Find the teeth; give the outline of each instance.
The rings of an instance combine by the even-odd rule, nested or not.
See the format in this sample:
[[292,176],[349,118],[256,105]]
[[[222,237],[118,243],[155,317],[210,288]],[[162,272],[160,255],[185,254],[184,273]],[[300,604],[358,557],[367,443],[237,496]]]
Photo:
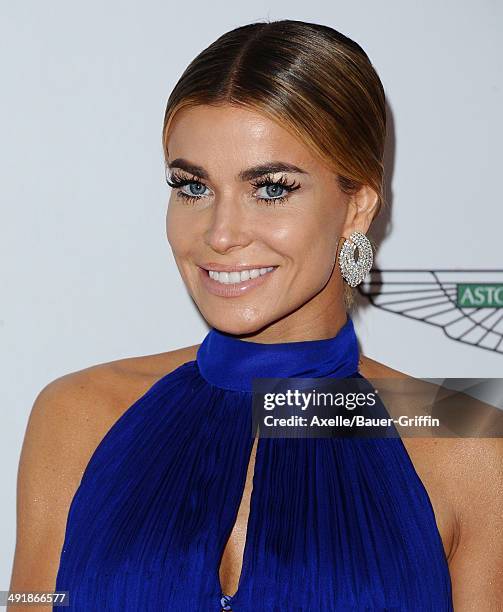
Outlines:
[[209,270],[209,275],[212,279],[224,284],[230,284],[237,283],[256,278],[273,270],[274,266],[268,267],[254,269],[244,270],[240,272],[237,271],[233,272],[220,272]]

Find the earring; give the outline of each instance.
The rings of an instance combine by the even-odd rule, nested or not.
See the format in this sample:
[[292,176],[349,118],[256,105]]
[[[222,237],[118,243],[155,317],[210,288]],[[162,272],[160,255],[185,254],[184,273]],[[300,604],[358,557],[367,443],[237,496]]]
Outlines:
[[[339,262],[341,273],[343,277],[352,288],[361,283],[371,268],[373,263],[373,254],[371,244],[366,235],[358,231],[354,231],[350,236],[349,239],[345,239],[340,251]],[[358,260],[355,260],[354,255],[356,248],[358,248]]]

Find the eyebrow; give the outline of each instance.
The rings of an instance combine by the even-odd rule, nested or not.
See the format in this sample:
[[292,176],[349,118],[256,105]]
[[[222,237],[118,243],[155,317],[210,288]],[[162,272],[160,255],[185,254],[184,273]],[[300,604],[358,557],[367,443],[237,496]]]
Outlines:
[[[257,165],[241,171],[237,175],[238,180],[245,181],[249,181],[267,174],[271,174],[279,172],[283,172],[305,174],[309,174],[305,170],[293,164],[280,161],[273,161]],[[206,180],[209,180],[209,173],[201,166],[194,164],[183,158],[179,158],[167,163],[168,168],[178,168]]]

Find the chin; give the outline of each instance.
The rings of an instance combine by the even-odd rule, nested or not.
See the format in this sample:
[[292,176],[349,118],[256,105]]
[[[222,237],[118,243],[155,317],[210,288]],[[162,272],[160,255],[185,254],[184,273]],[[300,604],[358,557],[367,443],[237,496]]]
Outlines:
[[259,316],[252,317],[229,315],[222,312],[220,316],[205,316],[205,319],[210,326],[229,334],[238,335],[253,334],[258,332],[271,322]]

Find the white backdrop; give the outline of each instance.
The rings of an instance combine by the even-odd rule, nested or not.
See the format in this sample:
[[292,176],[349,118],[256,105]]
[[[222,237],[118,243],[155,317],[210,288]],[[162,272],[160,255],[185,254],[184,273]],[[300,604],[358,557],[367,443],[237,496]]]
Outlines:
[[[8,589],[15,541],[15,495],[17,463],[27,420],[35,395],[53,378],[97,363],[130,356],[156,353],[200,342],[208,329],[184,289],[165,236],[165,212],[169,190],[164,180],[161,140],[162,119],[167,97],[188,62],[219,35],[232,28],[259,19],[290,18],[329,24],[362,44],[381,77],[388,98],[389,134],[387,149],[388,181],[391,215],[380,220],[373,233],[379,242],[375,266],[385,269],[470,269],[503,268],[501,186],[502,100],[502,4],[494,0],[461,1],[315,2],[295,4],[289,1],[241,3],[195,1],[187,8],[172,2],[70,2],[1,2],[1,210],[0,236],[2,293],[0,321],[1,373],[3,519],[1,523],[0,589]],[[364,354],[414,376],[501,377],[503,354],[451,340],[438,328],[379,309],[362,299],[363,309],[353,316]]]

